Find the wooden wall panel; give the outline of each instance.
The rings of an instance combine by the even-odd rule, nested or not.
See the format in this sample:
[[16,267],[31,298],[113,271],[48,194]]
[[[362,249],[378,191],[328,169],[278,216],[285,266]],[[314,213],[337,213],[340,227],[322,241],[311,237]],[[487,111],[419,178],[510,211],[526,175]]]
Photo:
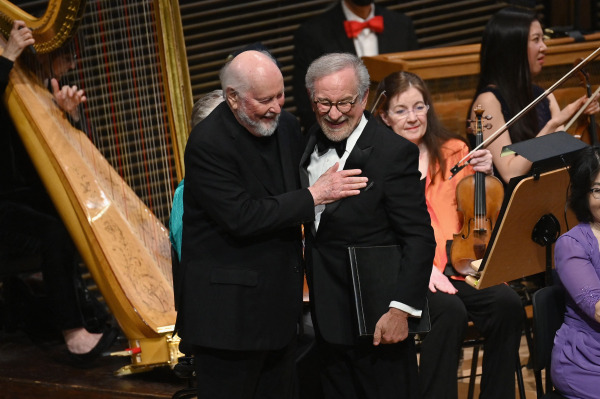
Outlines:
[[[261,0],[240,2],[236,0],[180,0],[181,11],[193,92],[195,98],[202,94],[220,87],[218,81],[218,72],[227,56],[235,50],[255,42],[260,42],[272,52],[282,66],[286,87],[286,109],[293,112],[295,108],[291,87],[291,79],[293,68],[293,35],[298,26],[307,19],[322,12],[338,0]],[[425,0],[405,1],[377,0],[376,3],[406,14],[413,20],[420,45],[424,48],[475,43],[479,43],[485,25],[492,14],[508,3],[504,1],[474,0]],[[536,0],[536,8],[543,17],[544,11],[543,1]]]

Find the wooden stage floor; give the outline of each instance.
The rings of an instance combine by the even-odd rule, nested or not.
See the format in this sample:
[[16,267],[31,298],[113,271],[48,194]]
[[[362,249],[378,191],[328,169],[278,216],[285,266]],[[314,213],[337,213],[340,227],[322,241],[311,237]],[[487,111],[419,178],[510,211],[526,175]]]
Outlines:
[[[176,391],[186,387],[187,382],[175,375],[169,367],[159,368],[143,373],[121,377],[113,375],[114,371],[129,363],[129,358],[106,357],[98,359],[91,367],[83,369],[68,364],[65,347],[60,340],[55,339],[33,342],[25,333],[17,332],[12,334],[0,333],[0,399],[59,398],[111,399],[132,398],[171,398]],[[111,350],[125,349],[125,344],[117,342]]]
[[[58,339],[47,339],[32,341],[25,333],[19,332],[7,334],[0,331],[0,399],[27,399],[39,397],[50,398],[115,399],[136,398],[171,398],[176,391],[186,387],[187,382],[175,376],[171,369],[167,367],[154,369],[150,372],[118,377],[112,372],[129,363],[129,358],[101,358],[89,368],[83,369],[67,364],[64,344]],[[536,399],[534,378],[531,372],[524,366],[523,370],[527,399]],[[458,375],[468,375],[471,361],[471,349],[465,349],[463,361],[458,371]],[[525,339],[522,338],[520,354],[523,365],[527,362],[529,355]],[[459,399],[467,398],[467,379],[460,379],[459,384]],[[115,350],[125,349],[125,342],[118,342],[110,349]],[[477,378],[475,389],[475,398],[479,391],[479,378]],[[480,366],[477,373],[481,373]]]

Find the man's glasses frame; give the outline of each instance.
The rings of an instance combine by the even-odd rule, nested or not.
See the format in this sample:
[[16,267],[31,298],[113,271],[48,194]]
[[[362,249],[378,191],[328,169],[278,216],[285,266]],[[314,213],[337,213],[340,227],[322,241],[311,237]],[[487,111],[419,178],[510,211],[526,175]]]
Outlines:
[[358,93],[355,98],[349,101],[347,100],[342,100],[337,102],[333,102],[326,100],[314,99],[313,101],[316,106],[318,111],[323,114],[328,114],[333,106],[337,108],[340,113],[345,114],[351,111],[359,96]]

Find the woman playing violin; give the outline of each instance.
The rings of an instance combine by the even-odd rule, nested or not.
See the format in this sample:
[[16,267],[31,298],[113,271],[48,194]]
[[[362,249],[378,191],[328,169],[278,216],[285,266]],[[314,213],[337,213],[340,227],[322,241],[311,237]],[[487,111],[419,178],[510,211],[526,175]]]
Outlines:
[[[492,118],[494,126],[500,127],[545,91],[532,83],[532,78],[540,73],[545,59],[546,46],[541,25],[534,14],[520,9],[506,8],[496,13],[487,24],[483,36],[480,55],[480,78],[474,100],[472,105],[481,105]],[[549,94],[546,98],[512,125],[508,132],[503,133],[487,146],[492,155],[495,169],[504,182],[508,183],[511,178],[529,173],[531,162],[521,156],[515,155],[500,157],[501,150],[504,146],[565,129],[563,125],[583,106],[587,99],[584,95],[561,110],[553,94]],[[593,101],[584,112],[589,115],[597,113],[600,109],[597,101]],[[484,131],[484,138],[489,137],[495,130]]]
[[388,75],[379,85],[376,98],[385,90],[386,98],[377,114],[378,118],[395,132],[417,145],[421,151],[419,164],[427,204],[435,234],[437,246],[429,284],[428,297],[432,327],[422,342],[420,362],[420,385],[423,398],[458,398],[456,374],[461,347],[468,321],[472,321],[485,338],[481,398],[515,398],[514,367],[521,336],[522,308],[520,298],[510,287],[503,285],[477,290],[466,283],[462,277],[454,275],[446,253],[447,241],[461,230],[462,218],[457,208],[456,187],[461,179],[475,172],[492,173],[492,160],[489,150],[475,151],[469,165],[449,181],[450,168],[468,153],[468,146],[462,137],[445,129],[437,118],[428,89],[419,76],[408,72],[398,72]]

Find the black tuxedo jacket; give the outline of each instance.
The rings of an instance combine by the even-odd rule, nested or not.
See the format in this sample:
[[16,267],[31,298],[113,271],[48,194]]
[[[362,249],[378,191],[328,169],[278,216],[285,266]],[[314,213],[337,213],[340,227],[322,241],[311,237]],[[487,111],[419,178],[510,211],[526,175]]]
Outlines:
[[[315,236],[310,224],[306,228],[306,248],[307,272],[313,320],[318,333],[329,343],[350,345],[357,343],[358,330],[353,302],[352,285],[347,246],[372,246],[400,244],[403,248],[403,271],[398,277],[395,300],[419,309],[423,308],[433,261],[435,242],[418,169],[418,148],[375,120],[370,119],[347,160],[344,169],[360,168],[363,175],[369,178],[368,189],[363,189],[359,195],[327,205],[322,216]],[[315,136],[318,126],[314,126],[308,139],[308,144],[301,161],[301,180],[304,187],[308,186],[307,167],[316,142]]]
[[[353,40],[347,37],[344,27],[345,16],[340,1],[337,4],[320,15],[308,20],[299,27],[294,36],[294,53],[293,92],[298,111],[298,115],[306,131],[316,122],[305,87],[305,75],[310,64],[317,58],[325,54],[335,52],[344,52],[356,54]],[[414,50],[418,48],[418,44],[412,21],[406,15],[389,10],[379,5],[375,5],[375,15],[381,15],[384,20],[384,31],[378,35],[379,54]]]
[[187,343],[212,348],[236,350],[269,350],[282,348],[294,337],[302,303],[303,266],[300,223],[314,219],[314,205],[312,196],[307,189],[300,189],[297,165],[302,151],[299,125],[292,115],[283,110],[277,131],[281,168],[286,193],[278,194],[273,178],[280,178],[277,172],[268,170],[254,146],[243,145],[248,142],[239,138],[250,133],[237,122],[227,103],[223,102],[192,131],[185,152],[186,175],[185,180],[181,269],[175,292],[180,298],[177,324],[179,332]]

